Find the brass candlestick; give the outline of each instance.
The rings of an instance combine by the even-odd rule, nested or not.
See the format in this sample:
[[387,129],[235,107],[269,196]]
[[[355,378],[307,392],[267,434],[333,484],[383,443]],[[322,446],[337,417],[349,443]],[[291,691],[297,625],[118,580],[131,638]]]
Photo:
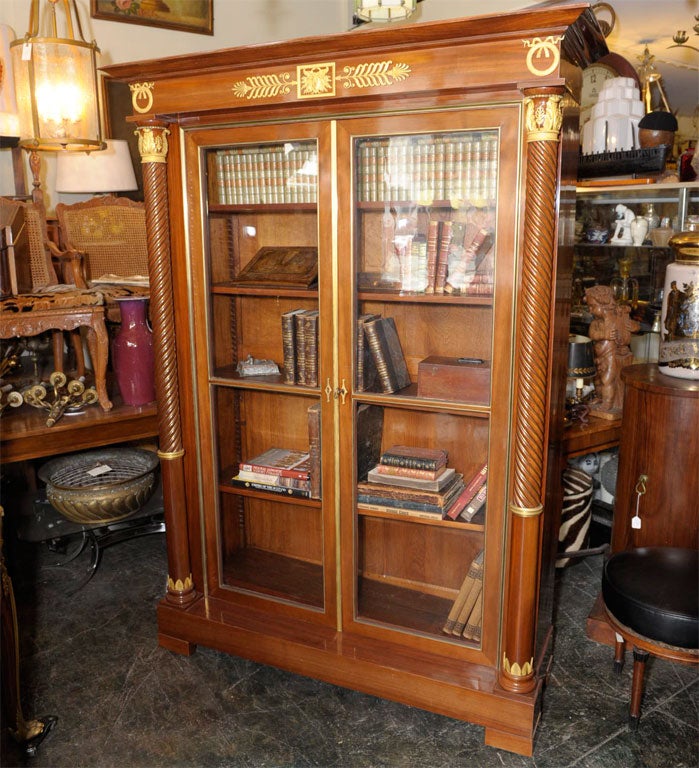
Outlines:
[[62,416],[66,412],[74,412],[87,405],[98,402],[98,397],[95,387],[86,388],[84,383],[80,380],[72,380],[68,383],[66,375],[62,372],[56,371],[51,374],[49,381],[53,389],[53,400],[46,399],[49,393],[43,384],[34,385],[25,390],[23,394],[24,402],[34,407],[49,410],[46,426],[51,428]]

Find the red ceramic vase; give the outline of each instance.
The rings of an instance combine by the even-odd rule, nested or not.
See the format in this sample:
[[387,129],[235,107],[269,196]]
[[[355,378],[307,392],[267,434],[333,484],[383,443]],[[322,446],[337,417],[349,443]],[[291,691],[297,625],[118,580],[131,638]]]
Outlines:
[[154,375],[154,358],[152,332],[148,326],[146,311],[148,302],[147,298],[118,299],[121,315],[121,326],[115,337],[112,347],[112,359],[115,376],[123,402],[128,405],[138,406],[153,402],[155,398]]

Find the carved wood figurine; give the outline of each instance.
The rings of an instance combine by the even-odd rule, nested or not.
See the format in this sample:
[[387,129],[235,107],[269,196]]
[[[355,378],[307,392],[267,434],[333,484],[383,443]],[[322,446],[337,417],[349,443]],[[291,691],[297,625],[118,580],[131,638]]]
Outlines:
[[588,333],[593,342],[594,357],[597,374],[595,380],[596,394],[600,401],[593,409],[595,415],[614,419],[621,414],[624,390],[620,375],[623,368],[633,362],[633,354],[630,348],[631,334],[640,329],[640,324],[630,318],[630,306],[616,303],[613,290],[610,286],[598,285],[585,290],[585,300],[593,316]]

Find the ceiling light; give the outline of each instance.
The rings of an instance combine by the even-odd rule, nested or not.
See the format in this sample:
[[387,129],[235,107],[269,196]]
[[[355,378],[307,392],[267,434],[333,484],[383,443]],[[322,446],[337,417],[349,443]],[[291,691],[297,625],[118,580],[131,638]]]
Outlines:
[[355,17],[361,21],[373,21],[386,22],[402,20],[406,19],[415,11],[417,0],[355,0]]

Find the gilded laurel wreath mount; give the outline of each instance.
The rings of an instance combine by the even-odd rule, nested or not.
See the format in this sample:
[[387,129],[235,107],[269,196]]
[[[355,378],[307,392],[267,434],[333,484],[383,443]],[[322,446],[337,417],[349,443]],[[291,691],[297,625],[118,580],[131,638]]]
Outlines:
[[368,62],[353,66],[345,66],[341,74],[337,74],[335,62],[329,62],[301,65],[297,67],[295,80],[290,72],[266,75],[254,75],[236,83],[232,90],[236,97],[248,100],[257,100],[288,94],[295,86],[297,98],[304,99],[334,96],[338,82],[343,88],[385,87],[406,79],[411,75],[411,68],[406,63],[387,61]]

